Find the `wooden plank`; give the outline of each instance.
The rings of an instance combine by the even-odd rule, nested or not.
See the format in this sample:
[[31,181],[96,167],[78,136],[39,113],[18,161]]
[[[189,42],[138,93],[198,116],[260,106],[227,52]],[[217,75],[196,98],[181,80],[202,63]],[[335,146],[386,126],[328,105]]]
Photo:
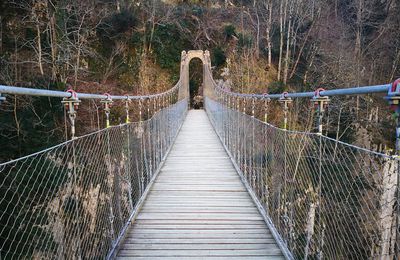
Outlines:
[[184,238],[184,239],[160,238],[146,239],[126,238],[125,244],[131,243],[138,244],[160,244],[158,243],[165,244],[261,244],[266,244],[271,243],[276,244],[276,241],[272,238],[245,238],[241,239],[221,238],[207,238],[203,239],[199,238],[193,239]]
[[250,198],[250,197],[246,191],[238,190],[232,190],[228,191],[220,190],[216,190],[196,191],[184,191],[186,190],[180,191],[168,190],[168,192],[160,191],[156,190],[152,190],[149,194],[179,195],[189,195],[197,197],[205,196],[207,197],[211,197],[215,195],[222,197],[224,196],[227,197],[237,197]]
[[149,250],[127,249],[123,249],[118,252],[122,256],[126,255],[131,256],[145,256],[149,257],[158,256],[180,256],[184,257],[191,256],[201,256],[205,257],[214,256],[230,256],[237,255],[245,257],[248,256],[257,256],[280,255],[281,251],[280,253],[279,247],[278,249],[252,249],[242,250],[238,249],[234,250],[178,250]]
[[123,244],[120,248],[117,259],[170,259],[283,259],[282,254],[267,226],[240,179],[209,122],[204,111],[190,111],[181,131],[142,208],[126,236]]
[[136,219],[170,219],[181,220],[185,219],[196,220],[228,220],[226,221],[235,220],[263,220],[259,214],[249,213],[250,214],[240,213],[229,214],[221,213],[204,213],[199,212],[191,214],[185,213],[158,213],[154,214],[150,213],[140,213]]
[[219,233],[178,233],[141,233],[137,233],[133,232],[135,233],[128,234],[127,238],[130,239],[181,239],[181,243],[183,240],[190,239],[225,239],[228,237],[231,239],[252,239],[273,238],[272,234],[245,234],[239,233],[235,234]]
[[248,207],[234,207],[234,205],[230,206],[232,207],[201,207],[177,206],[171,207],[173,206],[167,207],[153,207],[147,206],[142,208],[140,212],[149,213],[159,212],[162,213],[174,213],[172,212],[181,213],[188,213],[192,212],[211,213],[253,213],[258,214],[258,210],[254,208]]
[[265,224],[264,220],[256,220],[238,219],[234,220],[230,219],[231,220],[220,219],[216,220],[204,219],[200,220],[194,219],[185,219],[181,220],[171,219],[161,219],[163,220],[155,219],[137,219],[136,218],[135,223],[143,223],[152,224],[156,223],[171,224],[178,224],[182,225],[189,224],[200,224],[204,225],[213,224],[222,224],[220,225],[226,224],[230,225],[233,224],[250,225],[254,225]]
[[135,249],[160,250],[165,249],[176,250],[180,250],[184,249],[191,250],[216,250],[237,249],[239,246],[241,250],[258,249],[273,249],[275,250],[280,249],[274,244],[268,244],[262,243],[260,244],[203,244],[125,244],[121,249]]
[[250,206],[248,205],[252,202],[248,200],[241,200],[236,202],[236,205],[234,199],[230,199],[226,198],[227,199],[220,198],[213,201],[214,200],[208,199],[203,199],[199,202],[199,198],[188,199],[180,198],[182,197],[167,198],[163,201],[161,197],[157,197],[157,199],[154,198],[148,201],[146,205],[150,203],[158,204],[163,203],[166,205],[173,205],[175,204],[186,205],[190,204],[196,206],[204,205],[217,206],[223,204],[223,206]]
[[139,227],[132,230],[128,233],[129,235],[134,234],[192,234],[190,235],[199,234],[223,234],[227,235],[244,234],[266,234],[270,235],[270,231],[263,229],[228,229],[230,230],[222,229],[213,229],[215,230],[207,229],[199,229],[182,229],[178,228],[174,230],[168,229],[142,229]]
[[[168,256],[164,256],[158,257],[155,256],[151,257],[152,260],[183,260],[187,259],[192,260],[202,260],[206,259],[204,257],[188,256],[182,257]],[[281,260],[285,258],[282,256],[246,256],[245,260]],[[213,257],[207,257],[207,259],[211,260],[232,260],[239,259],[243,260],[243,256],[217,256]],[[127,256],[119,256],[115,259],[124,260],[148,260],[149,258],[149,257]]]
[[[176,193],[190,192],[195,193],[199,195],[210,195],[209,192],[217,193],[217,191],[219,195],[229,195],[233,194],[238,195],[242,195],[245,197],[250,197],[246,190],[242,187],[238,186],[220,184],[207,187],[203,185],[189,184],[185,186],[183,185],[163,184],[159,184],[154,189],[151,189],[150,193],[161,193],[156,189],[161,189],[165,190],[166,189]],[[162,192],[167,195],[170,193]],[[194,189],[200,189],[198,190],[191,190]],[[238,194],[239,191],[242,194]]]
[[136,222],[133,226],[134,229],[150,229],[155,230],[159,229],[164,230],[183,230],[187,229],[192,230],[256,230],[260,229],[262,230],[266,230],[266,225],[264,224],[245,225],[239,224],[224,224],[226,225],[220,224],[181,224],[177,225],[175,224],[153,223],[149,224],[143,223],[137,224]]

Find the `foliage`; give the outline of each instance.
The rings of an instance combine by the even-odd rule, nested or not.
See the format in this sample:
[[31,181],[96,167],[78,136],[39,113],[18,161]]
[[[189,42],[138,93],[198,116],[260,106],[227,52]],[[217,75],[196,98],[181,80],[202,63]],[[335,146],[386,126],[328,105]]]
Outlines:
[[[126,32],[128,32],[134,28],[137,23],[137,19],[132,11],[128,10],[122,10],[121,12],[113,14],[102,21],[97,28],[96,32],[99,39],[104,45],[106,45],[115,41],[122,38]],[[104,46],[109,48],[111,46]]]
[[247,34],[241,33],[239,33],[238,36],[239,39],[238,44],[238,48],[241,49],[247,49],[251,48],[253,44],[253,40],[252,36]]
[[231,24],[228,24],[224,26],[224,30],[223,32],[226,39],[230,39],[234,36],[237,36],[236,30],[235,26]]
[[[60,100],[56,99],[51,99],[43,97],[21,97],[7,96],[7,101],[2,104],[4,110],[0,112],[2,123],[0,126],[0,145],[3,149],[0,149],[0,161],[6,161],[9,159],[15,158],[47,148],[53,144],[61,142],[63,134],[59,124],[63,109]],[[10,129],[14,129],[15,125],[17,127],[15,135],[11,134]]]
[[157,61],[161,68],[168,69],[174,72],[178,72],[181,52],[186,49],[190,49],[191,46],[190,43],[184,34],[180,31],[176,25],[171,24],[167,24],[162,26],[159,26],[155,29],[152,43],[154,52],[156,56]]
[[221,47],[217,46],[219,47],[214,48],[211,53],[212,57],[212,64],[218,67],[219,67],[225,64],[226,60],[226,57],[224,52]]

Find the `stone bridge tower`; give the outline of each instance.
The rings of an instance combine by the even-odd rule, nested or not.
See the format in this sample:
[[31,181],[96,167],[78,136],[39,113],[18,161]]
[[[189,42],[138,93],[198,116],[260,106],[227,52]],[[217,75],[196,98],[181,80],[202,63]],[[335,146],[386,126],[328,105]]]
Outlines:
[[208,50],[204,51],[200,50],[191,50],[187,52],[182,50],[181,56],[180,79],[183,86],[180,90],[179,97],[182,98],[190,98],[189,81],[189,67],[190,61],[194,58],[198,58],[202,61],[203,67],[203,96],[209,96],[212,86],[211,63],[210,54]]

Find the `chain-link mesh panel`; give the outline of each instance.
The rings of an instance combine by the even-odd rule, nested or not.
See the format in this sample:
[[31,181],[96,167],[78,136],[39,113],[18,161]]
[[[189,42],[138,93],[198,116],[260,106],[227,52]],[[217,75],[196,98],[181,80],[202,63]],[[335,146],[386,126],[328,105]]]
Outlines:
[[333,259],[394,259],[399,253],[396,241],[398,229],[397,193],[398,181],[398,159],[357,147],[319,135],[305,132],[286,131],[260,121],[250,116],[227,107],[223,101],[218,102],[206,98],[206,108],[213,124],[250,187],[262,205],[266,214],[295,259],[318,259],[322,258]]
[[129,223],[135,208],[177,134],[186,114],[187,108],[187,100],[183,100],[156,113],[150,120],[111,127],[61,144],[40,152],[6,163],[0,164],[0,230],[0,259],[44,259],[99,259],[107,257]]

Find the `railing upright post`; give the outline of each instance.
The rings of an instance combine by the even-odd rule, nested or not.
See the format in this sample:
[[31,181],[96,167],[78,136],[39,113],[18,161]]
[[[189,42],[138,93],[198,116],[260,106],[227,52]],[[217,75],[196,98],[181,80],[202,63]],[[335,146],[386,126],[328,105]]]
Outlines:
[[[115,176],[111,176],[110,178],[107,177],[106,179],[108,183],[109,192],[108,197],[110,216],[109,214],[110,228],[110,241],[112,246],[114,246],[115,240],[115,235],[114,222],[115,218],[113,204],[113,189],[115,178]],[[108,170],[108,174],[112,175],[116,175],[112,171],[112,163],[111,152],[110,135],[109,131],[106,131],[106,139],[107,149],[106,162]],[[106,127],[108,128],[110,127],[109,118],[110,108],[110,104],[112,100],[107,98],[107,99],[101,101],[105,106],[104,110],[106,114]]]
[[[156,122],[156,136],[155,151],[156,155],[155,168],[154,170],[156,170],[156,165],[158,165],[160,160],[160,131],[160,125],[157,119]],[[159,96],[155,98],[156,110],[158,114],[160,111],[160,98]]]
[[[147,172],[146,179],[149,180],[149,176],[153,175],[152,174],[153,169],[152,168],[153,153],[152,149],[151,140],[150,134],[148,134],[148,139],[147,137],[146,143],[148,141],[149,146],[148,147],[148,153],[150,158],[148,158],[148,165],[149,163],[148,169],[149,171]],[[147,119],[151,118],[150,114],[151,100],[149,97],[147,100]],[[149,123],[148,126],[149,130],[148,128],[147,131],[150,131],[151,125],[151,123]],[[145,156],[147,156],[146,154]]]
[[250,183],[247,173],[247,139],[247,133],[246,128],[247,130],[246,119],[246,113],[247,99],[245,98],[243,98],[243,103],[244,101],[243,108],[242,122],[243,132],[243,141],[242,150],[243,148],[242,155],[243,163],[242,163],[244,170],[244,175],[245,175],[248,182]]
[[252,181],[252,185],[253,189],[255,189],[256,181],[255,161],[255,99],[253,96],[251,106],[252,106],[251,110],[252,124],[252,137],[251,141],[252,145],[251,144],[250,161],[250,172]]
[[[144,152],[143,133],[142,134],[143,128],[142,120],[143,112],[143,100],[141,96],[138,101],[139,111],[139,126],[135,128],[139,128],[140,134],[140,155],[141,161],[140,159],[141,165],[140,171],[140,175],[139,177],[139,172],[137,173],[138,175],[138,179],[139,192],[141,196],[143,193],[143,186],[144,180],[143,173],[146,168],[146,162],[144,158]],[[138,166],[139,164],[139,162],[136,158],[135,162]],[[145,165],[143,167],[143,161]],[[137,158],[137,156],[134,157]]]
[[[239,168],[241,165],[240,166],[241,158],[241,153],[239,144],[240,136],[240,132],[241,126],[239,129],[237,126],[236,131],[236,136],[235,141],[236,145],[235,147],[237,152],[237,156],[236,161],[240,162],[239,163]],[[237,120],[236,121],[239,126],[240,124],[240,107],[239,96],[237,96],[236,99],[236,106],[237,114],[236,112],[237,118]]]
[[323,118],[326,108],[327,105],[330,100],[329,97],[320,95],[320,92],[325,90],[322,88],[318,88],[315,92],[314,96],[311,100],[312,104],[313,103],[317,113],[317,133],[318,135],[322,135],[323,133]]
[[131,163],[130,165],[131,159],[131,155],[130,148],[131,150],[130,143],[130,127],[129,122],[130,124],[129,109],[129,105],[131,101],[129,97],[128,95],[125,101],[125,107],[126,119],[125,121],[126,125],[127,143],[127,147],[126,151],[127,151],[126,165],[125,170],[126,168],[126,175],[125,177],[128,184],[128,193],[129,199],[128,197],[130,209],[131,212],[133,210],[132,191],[132,185],[130,176],[131,174]]
[[71,97],[67,98],[65,98],[62,100],[62,104],[63,104],[66,110],[70,121],[71,127],[71,138],[72,140],[75,139],[75,133],[76,135],[75,126],[75,121],[77,113],[77,110],[81,101],[77,98],[77,96],[76,92],[71,89],[67,91],[67,92],[71,93]]
[[140,98],[138,102],[139,108],[139,122],[142,122],[142,98]]
[[106,128],[109,128],[110,126],[110,119],[109,119],[111,108],[111,104],[113,103],[113,99],[112,101],[110,94],[107,93],[103,94],[107,96],[106,98],[101,100],[100,102],[104,104],[104,109],[106,117]]
[[287,97],[288,93],[289,92],[283,92],[279,100],[279,102],[283,104],[284,118],[284,120],[283,129],[286,130],[288,129],[288,116],[289,104],[293,103],[292,102],[292,99],[289,97]]
[[228,124],[228,146],[232,152],[232,115],[231,111],[232,107],[232,96],[230,95],[228,95],[228,105],[227,112],[229,120]]
[[128,95],[127,98],[125,101],[125,109],[126,117],[125,122],[126,124],[130,123],[129,108],[130,102],[131,104],[131,100]]
[[[62,102],[66,110],[70,121],[71,127],[71,140],[75,140],[75,123],[77,112],[78,107],[81,101],[77,97],[77,93],[70,88],[67,92],[71,93],[71,97],[62,99]],[[72,167],[68,169],[70,175],[72,175],[72,179],[71,198],[74,194],[76,200],[79,201],[79,193],[74,190],[77,189],[77,168],[76,151],[75,142],[73,141],[71,145],[72,147],[72,163],[71,161]],[[80,251],[75,253],[74,257],[81,258],[81,242],[78,236],[78,241],[76,241],[77,245],[77,251]],[[80,232],[79,221],[79,213],[77,209],[75,209],[75,224],[77,225],[76,229]]]
[[[162,137],[161,135],[161,141],[160,145],[161,147],[160,151],[161,155],[161,159],[163,158],[164,150],[163,150],[165,147],[165,142],[164,144],[165,139],[164,137],[166,133],[164,128],[162,127],[161,133]],[[160,106],[161,110],[165,108],[165,95],[162,95],[160,99],[161,99],[160,102]],[[164,121],[163,121],[161,126],[163,126]]]
[[[280,197],[279,207],[283,212],[283,216],[282,221],[284,222],[282,226],[287,226],[289,225],[288,220],[288,210],[287,206],[288,202],[288,189],[287,185],[288,175],[287,177],[288,169],[288,132],[287,134],[288,126],[288,116],[289,104],[293,102],[291,98],[287,96],[288,94],[287,92],[283,92],[279,100],[280,103],[283,104],[284,116],[284,125],[283,123],[284,135],[283,139],[284,147],[284,160],[283,158],[284,167],[283,194],[281,198]],[[286,230],[286,238],[290,243],[290,231]]]
[[[171,103],[171,99],[172,93],[168,93],[170,94],[167,94],[167,106],[170,107],[172,102]],[[170,113],[168,113],[167,120],[167,128],[169,132],[169,130],[171,117],[170,119]],[[172,139],[169,133],[168,135],[168,143],[170,143]]]
[[267,123],[268,121],[268,110],[269,106],[270,98],[269,98],[267,93],[262,94],[264,95],[263,100],[264,98],[264,122]]
[[[316,120],[316,128],[318,136],[319,136],[318,141],[319,152],[318,161],[318,186],[316,188],[318,195],[318,201],[311,204],[309,214],[309,219],[315,219],[314,215],[315,215],[315,205],[317,205],[318,211],[318,232],[319,236],[318,247],[318,254],[320,259],[324,256],[322,251],[323,247],[323,243],[324,225],[322,215],[322,180],[323,176],[322,171],[322,161],[323,147],[322,143],[323,127],[323,118],[327,105],[330,100],[327,96],[323,97],[319,93],[325,90],[323,88],[319,88],[314,92],[314,96],[311,100],[312,103],[316,112],[317,119]],[[311,242],[314,230],[307,230],[308,234],[307,237],[305,257],[307,258],[308,254],[309,246]],[[315,226],[313,222],[311,226]]]
[[[264,135],[265,145],[264,150],[265,160],[264,158],[265,164],[265,170],[264,175],[262,178],[262,197],[264,201],[266,209],[268,209],[268,165],[269,161],[268,148],[268,127],[264,125],[264,130],[265,128]],[[264,123],[268,123],[268,111],[270,99],[267,93],[263,93],[264,97],[263,96],[264,104]]]
[[224,92],[224,112],[223,110],[224,118],[224,137],[225,143],[227,146],[228,148],[228,128],[229,130],[228,121],[229,123],[228,114],[228,97]]
[[146,120],[147,120],[151,117],[150,114],[150,105],[151,107],[150,103],[150,99],[148,96],[147,100],[146,104],[147,102],[147,113]]
[[[155,135],[152,140],[153,140],[152,144],[153,156],[153,169],[151,177],[152,177],[156,169],[156,167],[158,159],[157,143],[158,139],[158,129],[156,120],[153,124],[154,130]],[[157,112],[157,97],[152,100],[153,104],[153,117]]]

